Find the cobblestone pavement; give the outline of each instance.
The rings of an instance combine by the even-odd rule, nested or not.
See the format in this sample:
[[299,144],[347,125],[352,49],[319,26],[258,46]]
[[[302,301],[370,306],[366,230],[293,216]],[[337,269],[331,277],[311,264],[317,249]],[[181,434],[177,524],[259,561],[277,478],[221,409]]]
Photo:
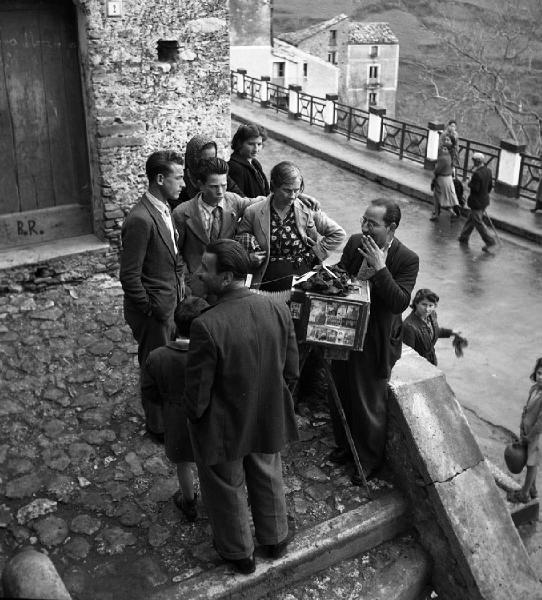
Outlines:
[[[47,551],[75,598],[103,600],[145,598],[151,589],[166,583],[181,581],[220,562],[210,543],[210,530],[204,513],[194,525],[187,522],[170,501],[177,486],[174,470],[165,457],[162,448],[145,437],[138,393],[137,348],[122,317],[122,291],[117,280],[105,275],[98,275],[78,285],[53,288],[39,294],[24,293],[0,297],[0,378],[2,382],[0,412],[0,473],[0,569],[12,552],[28,544]],[[289,511],[302,529],[366,502],[344,471],[324,459],[333,441],[326,407],[317,405],[298,418],[302,440],[286,450],[284,469]],[[374,489],[386,487],[385,483],[377,482]]]

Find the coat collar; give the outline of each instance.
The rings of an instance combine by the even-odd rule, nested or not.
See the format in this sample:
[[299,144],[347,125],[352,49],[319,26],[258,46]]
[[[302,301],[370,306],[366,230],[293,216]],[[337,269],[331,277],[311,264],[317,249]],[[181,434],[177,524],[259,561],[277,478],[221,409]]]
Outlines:
[[163,220],[162,216],[160,214],[152,204],[145,194],[142,196],[141,203],[148,212],[155,223],[162,240],[175,260],[177,257],[170,232]]

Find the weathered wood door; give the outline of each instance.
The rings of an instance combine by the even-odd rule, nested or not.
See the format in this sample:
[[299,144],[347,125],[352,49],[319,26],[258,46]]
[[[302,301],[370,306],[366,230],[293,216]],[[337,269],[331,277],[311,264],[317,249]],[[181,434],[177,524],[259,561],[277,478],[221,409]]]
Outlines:
[[82,234],[91,231],[90,207],[91,197],[90,179],[79,60],[76,14],[72,0],[0,0],[0,248]]

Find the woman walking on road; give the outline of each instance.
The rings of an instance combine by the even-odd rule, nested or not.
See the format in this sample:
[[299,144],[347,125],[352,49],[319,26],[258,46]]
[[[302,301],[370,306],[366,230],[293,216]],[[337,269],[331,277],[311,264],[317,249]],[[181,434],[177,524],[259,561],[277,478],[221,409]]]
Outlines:
[[449,136],[444,136],[442,144],[439,149],[437,160],[434,171],[434,176],[431,185],[433,191],[434,205],[434,210],[430,218],[431,221],[436,221],[440,214],[441,208],[450,211],[450,219],[453,220],[459,218],[459,204],[454,187],[452,175],[452,157],[451,153],[452,143]]

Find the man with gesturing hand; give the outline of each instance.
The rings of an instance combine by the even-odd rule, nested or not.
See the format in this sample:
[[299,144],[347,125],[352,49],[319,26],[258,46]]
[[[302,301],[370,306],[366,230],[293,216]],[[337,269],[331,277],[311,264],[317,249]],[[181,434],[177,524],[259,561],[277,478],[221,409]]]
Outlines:
[[[419,269],[419,257],[402,243],[394,236],[401,219],[401,210],[396,202],[379,197],[371,202],[361,220],[362,232],[351,236],[344,249],[339,265],[355,278],[369,280],[371,291],[371,307],[363,352],[350,352],[348,361],[333,361],[333,375],[365,474],[368,478],[378,470],[382,464],[386,439],[388,382],[392,367],[401,355],[402,335],[402,312],[408,307]],[[336,410],[332,404],[331,411],[337,448],[330,453],[330,460],[344,465],[351,458],[343,428]]]

